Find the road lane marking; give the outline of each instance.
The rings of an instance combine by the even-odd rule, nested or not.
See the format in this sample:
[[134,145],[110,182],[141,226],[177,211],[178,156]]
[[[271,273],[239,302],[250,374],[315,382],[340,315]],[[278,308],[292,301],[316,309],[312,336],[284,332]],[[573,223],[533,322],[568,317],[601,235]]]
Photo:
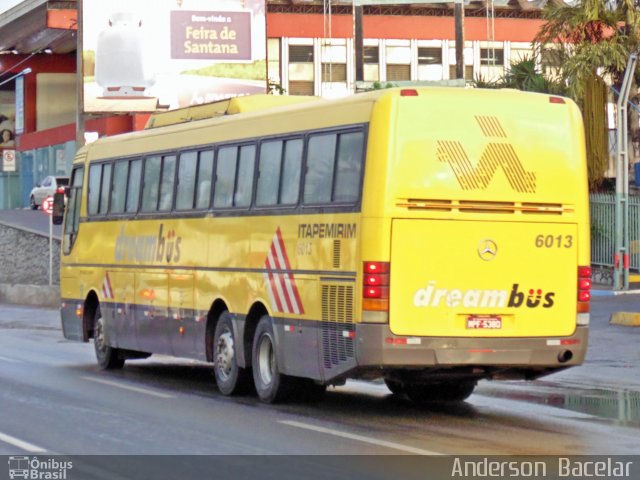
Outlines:
[[358,441],[397,450],[419,455],[435,456],[444,455],[444,454],[417,448],[393,442],[386,441],[340,431],[294,421],[286,420],[281,420],[279,423],[303,429],[305,429],[327,434]]
[[169,399],[170,398],[175,398],[173,395],[157,392],[142,388],[132,386],[124,385],[120,383],[112,381],[90,377],[84,376],[86,377],[80,377],[86,380],[118,388],[161,398]]
[[14,359],[6,357],[0,356],[0,361],[5,361],[11,363],[24,363],[20,360]]
[[21,440],[6,434],[0,432],[0,441],[14,446],[31,453],[42,453],[47,451],[42,448],[27,442]]

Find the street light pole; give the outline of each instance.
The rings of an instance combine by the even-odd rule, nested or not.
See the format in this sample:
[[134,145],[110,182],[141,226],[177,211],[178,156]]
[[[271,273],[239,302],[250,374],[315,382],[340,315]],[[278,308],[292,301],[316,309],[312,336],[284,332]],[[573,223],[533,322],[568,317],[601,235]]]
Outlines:
[[629,249],[629,169],[628,142],[627,103],[637,61],[637,53],[632,53],[629,57],[624,77],[618,97],[617,106],[617,143],[615,225],[616,230],[614,260],[614,289],[629,289],[629,268],[630,264]]

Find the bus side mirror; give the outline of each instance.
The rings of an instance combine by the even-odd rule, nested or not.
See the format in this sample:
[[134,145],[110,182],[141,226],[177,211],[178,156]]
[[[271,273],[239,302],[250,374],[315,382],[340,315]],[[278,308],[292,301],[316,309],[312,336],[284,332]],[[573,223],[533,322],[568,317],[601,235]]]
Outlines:
[[56,192],[53,197],[53,202],[52,223],[55,225],[61,225],[63,222],[64,213],[65,209],[65,193]]

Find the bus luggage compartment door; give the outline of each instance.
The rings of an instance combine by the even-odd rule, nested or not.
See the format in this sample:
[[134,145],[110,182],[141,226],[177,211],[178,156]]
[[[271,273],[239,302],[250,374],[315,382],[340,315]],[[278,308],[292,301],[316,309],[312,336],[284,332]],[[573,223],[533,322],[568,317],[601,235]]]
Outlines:
[[396,335],[448,337],[523,337],[572,335],[576,327],[577,283],[577,226],[573,224],[451,220],[395,219],[392,225],[392,242],[390,288],[390,329]]

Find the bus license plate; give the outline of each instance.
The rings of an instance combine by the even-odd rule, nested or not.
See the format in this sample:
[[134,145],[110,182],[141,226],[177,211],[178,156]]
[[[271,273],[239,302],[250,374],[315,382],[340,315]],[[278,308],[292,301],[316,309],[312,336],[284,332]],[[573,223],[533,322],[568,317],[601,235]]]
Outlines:
[[502,318],[498,316],[468,316],[466,322],[466,329],[502,329]]

